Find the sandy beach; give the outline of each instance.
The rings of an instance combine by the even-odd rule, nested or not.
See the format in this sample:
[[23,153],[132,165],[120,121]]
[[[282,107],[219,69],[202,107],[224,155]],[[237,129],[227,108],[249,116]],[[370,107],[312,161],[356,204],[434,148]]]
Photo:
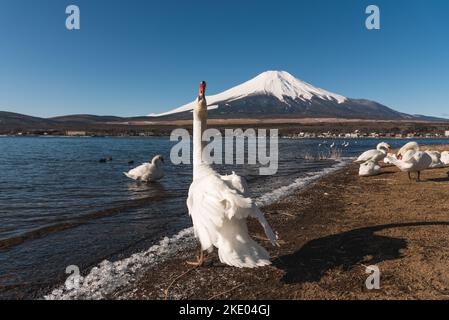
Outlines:
[[[449,276],[446,271],[449,260],[449,201],[449,168],[428,170],[423,173],[421,182],[409,181],[406,173],[402,173],[395,167],[384,167],[380,176],[361,178],[357,176],[358,165],[351,165],[339,171],[323,178],[316,183],[277,203],[264,208],[269,222],[279,234],[281,246],[275,249],[264,241],[262,230],[253,222],[250,226],[251,233],[270,250],[273,262],[271,266],[254,270],[242,270],[225,266],[220,263],[215,253],[208,256],[206,266],[196,269],[185,265],[186,260],[195,260],[196,251],[191,250],[179,255],[174,259],[159,265],[145,274],[137,287],[116,293],[109,298],[150,299],[449,299]],[[365,281],[368,276],[365,272],[368,265],[377,265],[381,273],[379,290],[366,290]],[[448,150],[449,146],[441,146],[439,150]]]

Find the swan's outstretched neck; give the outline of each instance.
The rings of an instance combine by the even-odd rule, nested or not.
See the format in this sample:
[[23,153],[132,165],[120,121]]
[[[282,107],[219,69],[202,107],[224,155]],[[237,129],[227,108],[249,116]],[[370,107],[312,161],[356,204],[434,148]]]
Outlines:
[[195,179],[198,170],[198,166],[203,162],[202,155],[203,149],[204,147],[202,139],[203,133],[207,128],[207,103],[205,97],[205,82],[202,82],[198,99],[197,100],[197,105],[193,111],[193,178]]

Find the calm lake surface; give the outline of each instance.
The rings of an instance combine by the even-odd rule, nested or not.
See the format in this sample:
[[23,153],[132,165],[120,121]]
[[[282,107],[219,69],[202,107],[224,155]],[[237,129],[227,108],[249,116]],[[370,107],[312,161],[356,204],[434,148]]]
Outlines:
[[[173,165],[169,159],[170,149],[175,143],[166,138],[68,138],[46,137],[0,137],[0,297],[33,297],[40,289],[51,287],[65,278],[65,268],[70,265],[78,265],[82,269],[90,268],[104,259],[120,259],[147,248],[165,236],[171,235],[191,225],[185,202],[191,179],[191,165]],[[307,155],[328,152],[329,148],[319,145],[324,139],[307,139],[301,140],[279,139],[279,170],[275,176],[259,176],[257,167],[245,165],[221,166],[217,168],[222,174],[234,171],[246,177],[255,198],[293,183],[296,179],[313,175],[336,164],[335,160],[304,160]],[[123,172],[150,160],[155,154],[162,154],[165,158],[166,176],[159,183],[145,184],[126,179]],[[353,157],[368,149],[375,147],[380,141],[375,139],[348,140],[349,148],[341,146],[345,140],[327,140],[327,146],[334,142],[341,151],[343,157]],[[449,143],[447,140],[420,140],[420,144]],[[393,147],[401,146],[410,140],[388,140]],[[114,160],[100,164],[99,159],[110,156]],[[129,160],[135,160],[134,166],[127,165]]]

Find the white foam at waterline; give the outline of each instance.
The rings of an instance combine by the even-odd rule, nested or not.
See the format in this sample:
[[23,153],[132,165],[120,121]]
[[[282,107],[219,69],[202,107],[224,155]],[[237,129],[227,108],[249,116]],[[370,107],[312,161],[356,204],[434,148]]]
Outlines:
[[[79,287],[78,289],[67,290],[63,284],[43,298],[47,300],[95,299],[103,299],[117,291],[119,289],[128,286],[138,280],[139,275],[143,274],[145,270],[172,258],[182,251],[188,250],[194,248],[197,244],[192,226],[181,231],[171,238],[166,237],[157,244],[152,246],[148,250],[133,254],[131,257],[114,262],[106,260],[102,262],[91,270],[87,276],[80,278]],[[336,171],[347,165],[350,162],[346,159],[339,162],[333,166],[322,170],[308,173],[308,177],[302,177],[295,180],[292,184],[280,188],[259,197],[256,201],[259,206],[265,206],[280,200],[285,197],[328,174]]]

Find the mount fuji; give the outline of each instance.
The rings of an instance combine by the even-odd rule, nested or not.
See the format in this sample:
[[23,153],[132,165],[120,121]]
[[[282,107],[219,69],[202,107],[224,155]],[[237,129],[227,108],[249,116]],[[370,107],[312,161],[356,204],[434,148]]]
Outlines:
[[[276,117],[280,118],[299,117],[365,119],[400,120],[410,120],[417,119],[421,117],[401,113],[376,102],[363,99],[352,99],[314,86],[297,78],[285,71],[267,71],[246,82],[216,95],[207,96],[209,117],[214,118],[244,118],[248,117],[259,118],[271,118]],[[153,117],[172,119],[191,119],[191,111],[195,105],[195,101],[168,112],[149,115]]]

